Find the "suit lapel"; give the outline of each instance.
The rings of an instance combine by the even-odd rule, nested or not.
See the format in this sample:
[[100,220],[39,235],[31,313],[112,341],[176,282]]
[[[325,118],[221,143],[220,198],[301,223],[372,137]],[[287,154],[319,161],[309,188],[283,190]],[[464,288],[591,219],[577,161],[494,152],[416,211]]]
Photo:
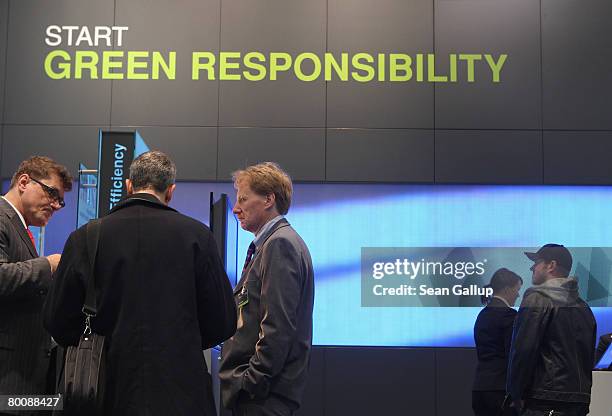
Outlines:
[[31,240],[18,215],[14,215],[11,219],[12,224],[21,238],[28,248],[28,252],[29,251],[33,258],[38,257],[36,250]]
[[35,247],[33,245],[19,216],[15,210],[5,199],[0,197],[0,209],[10,220],[16,232],[20,236],[27,248],[33,258],[38,257]]
[[240,280],[236,285],[234,289],[234,293],[236,293],[241,289],[244,284],[249,273],[252,267],[255,262],[255,260],[258,256],[260,250],[256,250],[250,262],[247,266],[247,267],[243,269]]
[[253,255],[252,259],[246,268],[242,272],[240,281],[236,285],[234,289],[234,293],[238,293],[238,292],[242,287],[245,282],[248,275],[251,269],[255,263],[256,259],[258,259],[261,254],[261,249],[265,243],[277,230],[290,225],[287,220],[283,218],[276,223],[269,231],[267,235],[263,237],[263,240]]

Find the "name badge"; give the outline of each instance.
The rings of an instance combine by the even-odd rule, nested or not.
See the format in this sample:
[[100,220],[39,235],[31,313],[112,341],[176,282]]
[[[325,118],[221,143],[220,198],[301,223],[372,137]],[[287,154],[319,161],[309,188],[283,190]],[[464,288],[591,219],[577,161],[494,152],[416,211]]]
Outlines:
[[248,291],[245,284],[242,288],[238,296],[238,308],[242,308],[244,306],[249,303]]

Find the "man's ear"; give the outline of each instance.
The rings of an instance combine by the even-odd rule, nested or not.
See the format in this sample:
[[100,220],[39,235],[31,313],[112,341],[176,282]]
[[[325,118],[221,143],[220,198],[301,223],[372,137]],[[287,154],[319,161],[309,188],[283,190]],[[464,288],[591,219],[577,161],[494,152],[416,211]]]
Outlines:
[[29,175],[24,173],[25,174],[22,174],[18,177],[16,182],[16,186],[20,192],[24,192],[27,185],[30,181],[30,179]]
[[125,181],[127,194],[128,196],[133,194],[134,193],[133,189],[133,185],[130,179],[126,179]]
[[165,193],[165,203],[168,204],[171,200],[173,196],[173,194],[176,188],[176,184],[173,184],[169,186]]
[[265,208],[267,209],[275,206],[275,194],[273,193],[266,195],[265,200]]

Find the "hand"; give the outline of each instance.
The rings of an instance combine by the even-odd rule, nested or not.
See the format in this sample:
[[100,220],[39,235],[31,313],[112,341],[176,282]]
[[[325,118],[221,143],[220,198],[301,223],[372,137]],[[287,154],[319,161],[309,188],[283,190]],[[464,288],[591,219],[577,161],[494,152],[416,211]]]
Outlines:
[[50,264],[51,267],[51,271],[52,275],[56,271],[61,258],[61,254],[53,254],[46,257]]

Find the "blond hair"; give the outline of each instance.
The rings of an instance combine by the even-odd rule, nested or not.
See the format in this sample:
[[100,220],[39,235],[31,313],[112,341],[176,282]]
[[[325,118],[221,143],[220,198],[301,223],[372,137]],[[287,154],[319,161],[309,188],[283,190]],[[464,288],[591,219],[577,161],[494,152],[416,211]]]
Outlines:
[[292,182],[290,176],[277,164],[273,162],[263,162],[232,173],[232,178],[235,185],[243,181],[247,181],[251,189],[256,193],[263,196],[274,194],[276,208],[279,214],[285,215],[289,210],[291,204],[292,192]]

